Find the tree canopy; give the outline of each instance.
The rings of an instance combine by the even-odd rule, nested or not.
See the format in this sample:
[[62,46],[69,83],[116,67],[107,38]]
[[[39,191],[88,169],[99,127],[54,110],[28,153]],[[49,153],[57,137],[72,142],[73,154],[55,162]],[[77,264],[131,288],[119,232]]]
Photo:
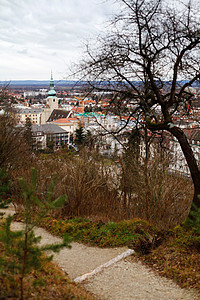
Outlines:
[[146,127],[153,132],[158,131],[168,131],[178,140],[190,170],[195,189],[194,198],[195,204],[200,208],[200,201],[197,195],[200,194],[200,173],[193,152],[183,131],[175,123],[173,117],[176,112],[184,110],[191,102],[194,96],[189,89],[195,82],[200,80],[200,17],[199,6],[192,0],[187,2],[173,1],[170,5],[170,1],[164,0],[117,0],[122,10],[113,18],[107,36],[99,37],[94,46],[87,45],[87,55],[80,66],[82,77],[87,80],[90,87],[100,90],[112,92],[113,100],[120,102],[125,101],[132,104],[132,108],[129,111],[129,117],[137,115],[138,121],[145,123]]

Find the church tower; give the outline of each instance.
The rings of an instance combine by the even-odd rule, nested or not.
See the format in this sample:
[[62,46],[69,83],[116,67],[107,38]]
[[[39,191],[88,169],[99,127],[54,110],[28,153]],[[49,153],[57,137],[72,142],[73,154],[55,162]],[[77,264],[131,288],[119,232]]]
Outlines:
[[56,96],[56,92],[54,88],[54,82],[52,72],[51,73],[50,88],[50,89],[48,93],[48,97],[46,101],[46,106],[50,108],[53,112],[54,109],[58,109],[58,98]]
[[56,92],[54,88],[54,82],[52,72],[51,73],[50,86],[50,90],[49,90],[47,99],[46,100],[46,106],[43,110],[41,116],[41,124],[46,124],[50,116],[54,109],[58,109],[58,98],[56,96]]

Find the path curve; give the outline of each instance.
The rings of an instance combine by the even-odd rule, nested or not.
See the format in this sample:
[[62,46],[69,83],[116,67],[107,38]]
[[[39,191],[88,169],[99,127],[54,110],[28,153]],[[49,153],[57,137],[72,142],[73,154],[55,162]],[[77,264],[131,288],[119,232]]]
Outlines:
[[[200,300],[200,295],[197,291],[184,289],[181,288],[171,281],[156,274],[140,262],[134,262],[129,258],[125,258],[111,265],[82,283],[88,291],[90,291],[100,299],[119,300],[191,300]],[[63,249],[58,254],[54,254],[54,262],[67,273],[71,280],[90,272],[97,268],[101,265],[106,263],[110,260],[123,253],[128,249],[126,248],[103,248],[91,247],[78,243],[72,243],[72,249]],[[41,241],[41,245],[59,242],[62,240],[61,239],[52,235],[42,228],[36,228],[35,231],[36,236],[38,235],[42,237]],[[23,224],[19,222],[13,222],[11,226],[11,230],[19,230],[22,228]]]

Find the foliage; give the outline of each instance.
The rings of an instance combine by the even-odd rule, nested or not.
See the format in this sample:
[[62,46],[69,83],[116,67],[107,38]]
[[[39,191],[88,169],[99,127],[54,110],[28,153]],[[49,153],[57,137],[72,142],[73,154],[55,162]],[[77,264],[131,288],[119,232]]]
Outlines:
[[37,172],[38,174],[37,169],[33,168],[31,170],[31,177],[30,184],[28,184],[24,178],[19,178],[19,182],[21,187],[23,197],[24,213],[26,224],[30,224],[30,226],[34,226],[36,221],[37,223],[37,218],[35,221],[34,215],[30,213],[30,211],[34,212],[37,207],[39,210],[37,214],[38,219],[42,218],[48,214],[50,210],[62,207],[66,201],[66,195],[59,196],[59,197],[54,200],[53,200],[56,181],[56,175],[53,175],[52,178],[50,185],[46,193],[45,197],[42,197],[42,201],[39,197],[37,191],[38,187],[37,178],[38,177]]
[[80,127],[76,129],[76,133],[75,140],[76,145],[80,148],[82,146],[83,146],[85,140],[85,136],[83,127],[81,125]]
[[160,150],[156,150],[155,143],[154,146],[153,151],[149,152],[148,157],[138,157],[137,152],[135,154],[135,148],[129,147],[121,160],[120,187],[124,210],[129,212],[128,218],[132,218],[132,216],[145,219],[159,227],[165,229],[171,228],[181,223],[186,218],[191,202],[192,193],[190,181],[188,179],[179,177],[171,173],[169,166],[171,162],[168,153],[162,152]]
[[[200,208],[198,208],[193,202],[192,204],[193,208],[190,212],[189,215],[183,224],[185,224],[183,225],[192,229],[192,230],[198,234],[200,234]],[[199,246],[200,244],[200,239],[199,241]],[[200,195],[199,196],[200,198]]]
[[138,159],[139,157],[140,151],[141,135],[140,131],[136,128],[137,129],[133,128],[129,136],[128,143],[127,154],[128,156],[131,152],[135,154]]
[[[0,263],[1,271],[3,275],[9,274],[11,282],[14,276],[18,275],[18,282],[20,282],[20,299],[24,299],[24,278],[34,269],[36,270],[41,268],[42,264],[47,260],[51,259],[53,257],[47,258],[42,257],[42,250],[50,250],[57,252],[64,247],[70,247],[70,241],[69,237],[65,235],[62,243],[54,245],[47,245],[40,247],[38,245],[41,237],[36,237],[33,231],[34,228],[43,217],[51,210],[61,207],[66,200],[66,196],[64,195],[54,200],[52,200],[55,183],[55,176],[53,178],[47,193],[46,199],[40,200],[36,193],[37,187],[37,170],[33,168],[31,171],[31,179],[29,185],[24,178],[20,178],[20,183],[22,192],[24,212],[23,214],[24,222],[24,230],[13,232],[10,229],[12,218],[10,215],[6,220],[6,222],[0,232],[0,240],[4,246],[4,257],[2,257]],[[34,218],[36,209],[38,210],[36,218]]]
[[9,111],[4,113],[4,115],[0,115],[0,168],[5,167],[7,171],[11,170],[13,172],[18,169],[31,163],[31,159],[29,149],[28,151],[27,146],[20,128],[16,127],[17,121],[11,111]]
[[47,141],[47,147],[49,151],[49,153],[53,153],[54,151],[54,141],[48,138]]
[[[176,176],[168,171],[169,158],[155,151],[149,158],[148,164],[144,166],[144,159],[140,158],[138,159],[131,148],[122,159],[116,162],[110,159],[104,159],[99,153],[83,148],[78,154],[67,151],[59,151],[52,154],[38,154],[38,176],[39,180],[38,191],[39,195],[46,195],[48,188],[50,179],[53,172],[57,173],[58,180],[57,180],[54,193],[56,198],[62,194],[67,194],[68,200],[62,209],[51,213],[55,216],[62,216],[63,218],[76,217],[89,217],[95,220],[99,219],[105,222],[110,221],[120,221],[125,219],[140,218],[144,218],[159,228],[166,229],[174,227],[184,221],[188,213],[191,204],[193,191],[191,182],[188,178]],[[15,201],[16,205],[22,205],[18,200]]]
[[57,235],[62,235],[67,232],[69,234],[75,239],[84,243],[92,245],[97,245],[101,247],[108,247],[125,246],[125,245],[138,250],[140,252],[144,244],[142,246],[142,241],[148,241],[152,245],[145,250],[148,251],[156,246],[157,246],[156,241],[158,236],[161,235],[161,232],[147,222],[139,219],[130,220],[118,222],[111,222],[105,223],[101,221],[91,221],[88,219],[80,218],[76,218],[68,220],[58,220],[48,217],[43,220],[42,225],[48,230]]
[[8,105],[9,96],[10,96],[8,92],[8,85],[4,86],[1,85],[0,88],[0,101],[1,105],[6,105],[4,106]]
[[[34,270],[26,276],[25,281],[24,287],[26,299],[67,299],[82,300],[86,299],[90,300],[95,299],[87,293],[82,287],[78,286],[71,282],[64,272],[58,267],[51,262],[45,261],[45,264],[42,264],[41,268],[37,270]],[[0,299],[19,299],[20,297],[18,286],[18,278],[17,273],[15,277],[12,273],[13,280],[11,283],[11,279],[8,272],[4,277],[0,272]],[[1,254],[3,257],[3,245],[0,241],[0,248]],[[9,258],[12,260],[12,256]]]
[[94,148],[95,142],[95,138],[90,130],[87,130],[86,135],[85,133],[85,138],[84,143],[89,149],[91,152]]
[[[12,200],[20,198],[20,194],[18,180],[19,176],[24,176],[22,177],[28,178],[31,165],[34,166],[35,162],[35,156],[31,153],[30,148],[27,144],[23,134],[23,128],[18,126],[17,125],[17,120],[16,116],[12,110],[12,108],[8,109],[10,110],[6,110],[4,114],[0,116],[0,169],[4,169],[7,175],[7,179],[2,180],[9,180],[10,184],[9,196],[11,196]],[[4,198],[9,198],[6,194]]]
[[109,173],[110,170],[104,166],[104,161],[96,161],[88,151],[82,150],[77,157],[74,157],[69,160],[64,159],[59,169],[59,172],[62,176],[57,186],[57,190],[61,190],[68,196],[68,201],[65,205],[62,211],[63,216],[82,216],[99,214],[106,215],[106,213],[116,215],[120,205],[117,204],[119,200],[116,189],[114,187],[115,183]]
[[10,201],[4,198],[5,194],[8,193],[9,189],[9,181],[6,173],[4,168],[0,169],[0,208],[7,208],[7,204],[8,205]]
[[28,117],[27,117],[25,122],[24,137],[28,145],[32,148],[33,146],[33,141],[32,137],[33,139],[32,126],[31,119]]

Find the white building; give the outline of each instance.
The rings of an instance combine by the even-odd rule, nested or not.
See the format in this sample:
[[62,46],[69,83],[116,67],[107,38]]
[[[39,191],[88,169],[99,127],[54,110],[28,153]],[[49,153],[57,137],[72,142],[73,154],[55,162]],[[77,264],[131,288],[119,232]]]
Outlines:
[[18,119],[19,119],[19,123],[24,124],[25,124],[27,118],[30,118],[32,124],[41,124],[41,115],[42,113],[40,108],[16,108],[17,112],[16,114]]
[[55,120],[49,123],[54,124],[55,124],[62,128],[68,132],[70,133],[68,134],[74,134],[76,130],[79,126],[80,122],[77,118],[63,118]]

